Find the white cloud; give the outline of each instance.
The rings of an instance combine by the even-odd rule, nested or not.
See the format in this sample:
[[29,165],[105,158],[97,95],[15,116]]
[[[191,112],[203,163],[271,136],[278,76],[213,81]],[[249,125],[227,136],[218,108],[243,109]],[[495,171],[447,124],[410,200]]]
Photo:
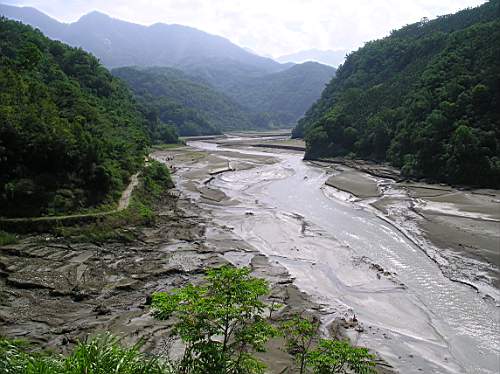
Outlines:
[[183,24],[225,37],[238,44],[262,54],[277,56],[311,48],[324,49],[357,49],[367,41],[386,36],[391,30],[419,20],[424,17],[433,18],[438,15],[452,13],[460,9],[480,5],[484,0],[294,0],[88,0],[6,0],[8,4],[33,6],[55,18],[67,22],[72,22],[91,10],[98,10],[118,18],[137,23],[150,24],[158,22]]

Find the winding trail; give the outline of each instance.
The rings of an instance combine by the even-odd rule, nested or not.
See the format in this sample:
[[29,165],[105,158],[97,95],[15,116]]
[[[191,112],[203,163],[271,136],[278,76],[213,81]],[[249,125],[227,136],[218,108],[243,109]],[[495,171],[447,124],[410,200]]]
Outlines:
[[116,208],[108,211],[102,212],[88,213],[54,216],[29,217],[15,218],[0,218],[0,224],[4,223],[9,224],[41,222],[62,221],[69,220],[82,219],[96,217],[101,217],[113,214],[125,210],[129,206],[133,191],[138,184],[140,172],[139,172],[131,176],[129,183],[123,192],[119,200]]

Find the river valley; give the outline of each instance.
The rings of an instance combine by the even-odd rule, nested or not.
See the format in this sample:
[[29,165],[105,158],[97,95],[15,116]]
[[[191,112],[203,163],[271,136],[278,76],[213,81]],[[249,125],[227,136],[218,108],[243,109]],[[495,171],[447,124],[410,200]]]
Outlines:
[[[339,316],[358,319],[362,324],[349,332],[354,343],[372,348],[402,373],[497,373],[499,368],[500,334],[499,308],[495,299],[465,284],[451,280],[445,276],[438,262],[432,260],[408,231],[383,218],[366,200],[353,199],[348,193],[324,184],[333,172],[302,160],[303,153],[286,150],[268,150],[247,147],[239,136],[221,141],[189,141],[188,151],[197,156],[184,165],[176,163],[176,183],[183,193],[208,211],[215,222],[230,229],[241,239],[266,256],[270,262],[284,266],[294,279],[294,284],[321,305],[324,327]],[[235,264],[246,264],[252,258],[240,253],[226,253],[225,257]],[[211,177],[203,180],[200,170],[209,168]],[[486,288],[495,296],[495,288],[488,284]]]

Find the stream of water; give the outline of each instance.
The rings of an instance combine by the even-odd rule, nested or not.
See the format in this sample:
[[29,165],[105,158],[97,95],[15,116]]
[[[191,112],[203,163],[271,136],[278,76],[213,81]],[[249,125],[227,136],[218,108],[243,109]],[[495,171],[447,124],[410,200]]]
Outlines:
[[[340,198],[339,192],[323,184],[327,176],[324,170],[302,161],[302,154],[277,152],[262,152],[241,148],[225,149],[246,154],[273,156],[280,161],[270,165],[261,164],[254,168],[220,174],[211,182],[211,186],[221,190],[238,203],[228,206],[210,206],[217,222],[233,227],[235,233],[266,255],[285,266],[294,278],[297,286],[312,296],[331,313],[326,319],[354,313],[363,324],[364,332],[352,334],[358,344],[367,346],[376,350],[402,373],[500,373],[500,309],[484,300],[472,288],[451,281],[443,275],[437,265],[397,229],[378,217],[372,210]],[[206,150],[217,151],[217,145],[205,142],[191,142],[191,146]],[[381,277],[372,264],[378,264],[386,273]],[[226,155],[229,161],[238,161]]]

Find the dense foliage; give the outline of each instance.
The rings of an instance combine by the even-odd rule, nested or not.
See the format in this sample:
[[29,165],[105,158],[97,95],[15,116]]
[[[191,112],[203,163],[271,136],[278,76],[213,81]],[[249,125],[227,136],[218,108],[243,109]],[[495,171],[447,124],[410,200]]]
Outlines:
[[307,144],[306,158],[346,156],[388,161],[401,168],[404,175],[461,184],[500,187],[500,42],[499,0],[492,0],[478,8],[468,9],[430,21],[424,20],[393,32],[388,38],[367,43],[364,47],[350,55],[325,90],[320,100],[313,105],[294,130],[294,137],[304,136]]
[[144,130],[144,120],[127,88],[100,65],[96,58],[80,49],[71,48],[57,41],[52,41],[30,27],[2,18],[0,22],[0,215],[13,216],[25,216],[68,212],[82,208],[115,201],[129,177],[142,165],[148,140]]
[[252,352],[264,352],[266,343],[270,337],[276,336],[276,331],[263,315],[267,305],[259,299],[269,293],[269,287],[265,280],[250,276],[250,269],[225,266],[207,271],[206,284],[198,286],[190,285],[169,293],[161,292],[153,294],[154,315],[160,319],[167,319],[172,316],[176,317],[173,333],[181,338],[187,347],[179,364],[181,373],[199,373],[242,374],[263,373],[265,366],[254,356]]
[[162,122],[175,125],[181,136],[218,134],[221,130],[246,129],[254,127],[248,115],[242,107],[208,85],[178,70],[170,68],[154,68],[142,69],[126,67],[112,70],[114,75],[121,78],[127,82],[141,102],[147,103],[158,111]]
[[8,374],[76,374],[86,373],[91,374],[105,373],[124,374],[164,374],[175,373],[169,365],[161,361],[156,357],[149,357],[140,351],[141,345],[137,344],[129,348],[122,346],[116,337],[106,334],[101,336],[78,343],[69,356],[63,356],[41,352],[36,353],[30,352],[30,346],[23,342],[0,338],[0,372]]

